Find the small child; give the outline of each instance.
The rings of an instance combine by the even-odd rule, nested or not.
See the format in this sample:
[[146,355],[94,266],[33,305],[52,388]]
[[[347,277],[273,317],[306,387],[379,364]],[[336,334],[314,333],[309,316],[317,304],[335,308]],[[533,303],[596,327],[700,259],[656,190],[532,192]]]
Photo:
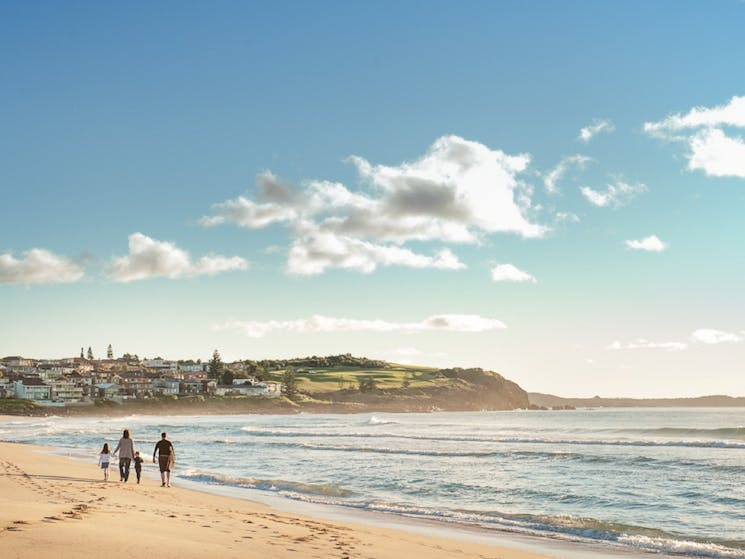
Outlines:
[[110,458],[111,456],[108,443],[104,443],[103,448],[99,456],[99,465],[103,471],[104,477],[104,481],[108,481],[109,477],[109,470]]
[[136,450],[134,460],[134,466],[137,479],[137,483],[140,484],[142,465],[144,461],[142,457],[140,456],[140,452]]

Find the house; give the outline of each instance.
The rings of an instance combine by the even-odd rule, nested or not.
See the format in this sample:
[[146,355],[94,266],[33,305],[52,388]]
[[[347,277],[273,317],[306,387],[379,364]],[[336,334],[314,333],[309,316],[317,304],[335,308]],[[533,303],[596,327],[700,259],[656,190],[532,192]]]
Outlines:
[[200,394],[205,392],[205,385],[202,381],[198,380],[186,380],[180,383],[180,394]]
[[251,385],[252,385],[258,380],[254,377],[246,377],[244,378],[236,378],[232,379],[232,385],[234,386],[238,386],[246,384]]
[[13,369],[17,367],[32,367],[34,363],[32,359],[26,359],[20,356],[7,356],[0,359],[0,363],[9,368]]
[[121,400],[120,391],[121,387],[117,384],[113,383],[99,383],[95,385],[97,397],[102,398],[113,400]]
[[167,378],[156,379],[153,383],[154,389],[155,387],[159,393],[166,395],[178,395],[180,391],[180,386],[181,382],[177,379],[165,377]]
[[15,398],[39,401],[51,401],[51,387],[39,378],[29,377],[18,380],[13,382]]
[[197,363],[190,363],[178,363],[178,370],[185,373],[200,373],[206,371],[207,364]]
[[84,388],[71,380],[63,379],[59,379],[50,383],[51,391],[51,395],[50,399],[55,402],[72,403],[81,401],[83,398]]
[[246,383],[242,384],[236,384],[225,386],[217,386],[215,390],[215,394],[221,396],[260,396],[273,398],[281,395],[281,387],[280,383],[266,382],[258,382],[260,383],[250,384]]

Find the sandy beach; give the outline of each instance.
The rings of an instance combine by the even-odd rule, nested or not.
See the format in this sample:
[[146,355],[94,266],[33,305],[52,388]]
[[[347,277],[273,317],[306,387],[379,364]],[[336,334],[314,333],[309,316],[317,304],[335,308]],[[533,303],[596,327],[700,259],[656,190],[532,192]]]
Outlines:
[[223,497],[177,487],[161,488],[159,481],[144,477],[140,486],[136,482],[120,483],[116,469],[112,468],[109,482],[103,482],[98,466],[48,454],[44,447],[0,442],[0,547],[4,559],[97,557],[126,558],[155,555],[161,559],[218,557],[223,558],[293,558],[304,557],[349,559],[418,558],[538,559],[545,556],[519,550],[445,539],[398,530],[316,519],[279,511],[243,499]]

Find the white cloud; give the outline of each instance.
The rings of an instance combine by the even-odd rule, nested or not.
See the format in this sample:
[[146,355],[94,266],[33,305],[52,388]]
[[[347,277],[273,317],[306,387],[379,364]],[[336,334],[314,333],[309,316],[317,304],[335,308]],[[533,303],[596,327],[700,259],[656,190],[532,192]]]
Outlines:
[[618,341],[615,341],[608,346],[607,349],[612,350],[627,350],[646,349],[670,351],[679,351],[687,349],[687,344],[680,342],[653,342],[643,338],[638,338],[631,342],[624,344]]
[[662,241],[656,235],[652,235],[640,240],[626,240],[625,244],[629,249],[653,252],[660,252],[668,248],[668,244]]
[[308,181],[297,191],[282,184],[269,172],[259,174],[256,201],[243,196],[214,205],[212,215],[205,216],[200,220],[203,225],[233,223],[245,228],[254,229],[279,223],[287,226],[291,237],[287,268],[290,273],[320,273],[331,267],[371,272],[378,265],[398,265],[426,268],[456,269],[464,267],[449,250],[439,250],[435,256],[424,256],[402,246],[413,241],[438,241],[446,243],[478,243],[484,236],[495,233],[511,233],[526,238],[543,237],[549,228],[531,220],[528,215],[537,211],[532,205],[530,187],[519,178],[529,165],[530,156],[523,154],[513,156],[456,136],[442,136],[418,159],[395,166],[375,165],[358,155],[348,158],[369,187],[365,191],[353,192],[342,184],[326,181]]
[[600,133],[612,133],[615,129],[614,123],[607,119],[594,119],[590,125],[581,128],[580,133],[578,138],[585,142],[589,142],[594,137]]
[[109,277],[118,282],[126,282],[155,277],[165,277],[173,279],[202,275],[214,275],[221,272],[236,270],[244,270],[248,268],[248,262],[241,257],[204,256],[193,262],[189,254],[171,242],[155,240],[140,233],[135,233],[129,236],[129,255],[115,258],[108,271]]
[[704,107],[695,107],[685,114],[675,114],[657,122],[648,122],[644,124],[644,131],[653,136],[669,140],[687,142],[691,151],[687,154],[689,170],[702,170],[706,175],[720,177],[729,176],[745,178],[745,141],[739,136],[729,136],[724,132],[723,127],[745,128],[745,96],[734,96],[727,104],[710,108]]
[[573,167],[582,170],[588,162],[592,161],[592,158],[577,153],[576,155],[565,157],[554,168],[544,175],[544,186],[546,191],[550,194],[555,194],[559,192],[559,182]]
[[691,339],[697,342],[705,344],[712,345],[723,343],[733,343],[742,342],[744,339],[741,332],[740,334],[711,329],[696,329],[691,335]]
[[328,232],[316,231],[295,240],[289,252],[287,263],[287,271],[292,274],[305,275],[321,274],[330,268],[346,269],[366,273],[372,272],[379,266],[400,266],[412,268],[428,268],[448,270],[456,270],[466,268],[449,249],[442,249],[433,256],[423,255],[403,247],[392,245],[381,245]]
[[621,207],[627,203],[638,194],[647,191],[647,186],[641,183],[635,184],[627,183],[619,180],[612,184],[608,184],[605,192],[598,191],[586,186],[580,188],[582,195],[592,204],[598,207]]
[[312,318],[281,321],[230,321],[214,327],[219,330],[236,330],[249,337],[260,338],[277,331],[296,333],[325,333],[342,332],[411,333],[442,331],[453,332],[476,333],[502,329],[506,327],[501,321],[476,315],[443,314],[431,316],[419,322],[409,323],[391,322],[380,320],[370,320],[339,318],[313,314]]
[[745,178],[745,143],[741,137],[728,137],[721,129],[706,129],[692,136],[690,140],[690,151],[688,167],[692,170],[703,170],[707,175],[720,177],[731,176]]
[[532,283],[538,283],[535,277],[528,273],[519,269],[511,264],[502,264],[494,267],[491,271],[491,277],[493,281],[527,282]]
[[677,114],[669,116],[661,121],[655,122],[648,122],[644,124],[644,131],[652,135],[667,137],[672,132],[705,127],[726,126],[745,127],[745,96],[733,96],[727,104],[711,108],[703,107],[694,107],[686,115]]
[[18,259],[9,253],[0,254],[0,284],[37,284],[70,283],[79,281],[84,275],[84,269],[82,265],[68,258],[53,253],[47,250],[35,248],[23,253],[22,258]]

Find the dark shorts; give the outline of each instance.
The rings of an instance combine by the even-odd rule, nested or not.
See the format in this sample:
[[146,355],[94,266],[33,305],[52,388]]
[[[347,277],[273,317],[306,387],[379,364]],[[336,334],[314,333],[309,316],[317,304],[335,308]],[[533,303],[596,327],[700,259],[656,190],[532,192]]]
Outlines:
[[166,455],[160,454],[159,457],[159,466],[161,472],[170,472],[170,469],[173,463],[172,456],[171,454]]

